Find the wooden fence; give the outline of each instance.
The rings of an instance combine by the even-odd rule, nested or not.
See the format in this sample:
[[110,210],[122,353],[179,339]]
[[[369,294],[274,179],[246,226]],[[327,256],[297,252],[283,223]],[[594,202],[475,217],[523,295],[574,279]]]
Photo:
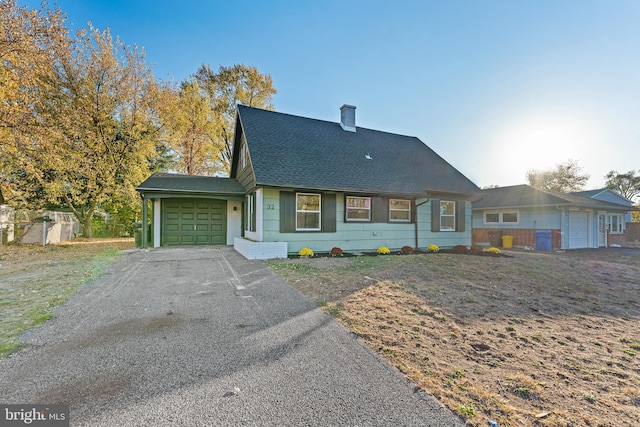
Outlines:
[[628,243],[631,243],[640,242],[640,222],[632,222],[630,223],[626,223],[626,239]]

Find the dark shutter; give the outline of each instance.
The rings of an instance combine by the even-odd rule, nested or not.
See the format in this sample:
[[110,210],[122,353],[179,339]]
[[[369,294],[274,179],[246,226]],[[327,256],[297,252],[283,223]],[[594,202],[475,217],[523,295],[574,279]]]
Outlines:
[[465,225],[466,215],[465,205],[466,205],[465,201],[459,200],[460,201],[456,201],[456,231],[462,232],[465,231]]
[[280,233],[290,233],[295,232],[296,199],[295,193],[291,192],[281,191],[280,194]]
[[322,194],[321,214],[322,222],[321,228],[323,232],[336,232],[336,194]]
[[383,197],[372,197],[371,200],[372,215],[371,213],[372,222],[377,223],[381,223],[388,222],[388,212],[389,208],[388,204],[390,199]]
[[431,210],[432,216],[431,220],[432,228],[431,232],[440,232],[440,200],[438,199],[432,199],[431,202]]

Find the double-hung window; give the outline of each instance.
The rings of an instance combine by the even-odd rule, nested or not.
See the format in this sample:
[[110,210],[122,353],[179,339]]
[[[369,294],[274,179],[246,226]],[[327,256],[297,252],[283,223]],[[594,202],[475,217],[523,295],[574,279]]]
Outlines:
[[623,233],[623,215],[609,215],[609,232],[612,234],[619,234]]
[[440,200],[440,231],[455,231],[456,219],[456,201],[450,201]]
[[404,199],[389,199],[389,222],[411,222],[411,201]]
[[367,222],[371,220],[371,197],[346,196],[346,209],[345,213],[346,221],[354,221]]
[[301,193],[296,193],[296,231],[321,231],[321,194]]

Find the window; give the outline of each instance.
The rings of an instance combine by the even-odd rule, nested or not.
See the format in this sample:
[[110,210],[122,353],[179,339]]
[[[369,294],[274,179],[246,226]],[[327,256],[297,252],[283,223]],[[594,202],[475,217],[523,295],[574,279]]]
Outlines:
[[609,215],[609,232],[613,234],[619,234],[623,233],[623,216],[621,215]]
[[371,197],[364,197],[346,196],[346,205],[345,216],[347,221],[371,221]]
[[249,231],[256,231],[256,210],[255,212],[256,204],[256,193],[247,196],[247,226]]
[[466,227],[466,222],[468,218],[466,206],[467,202],[461,200],[459,201],[448,201],[436,199],[431,199],[431,232],[438,232],[442,231],[447,232],[464,232]]
[[440,231],[455,231],[456,217],[456,201],[446,201],[442,200],[440,203]]
[[485,213],[485,223],[499,223],[500,221],[500,214],[498,213]]
[[509,224],[515,224],[519,223],[519,211],[504,211],[498,212],[494,211],[484,212],[484,224],[496,224],[500,223]]
[[389,199],[389,220],[392,222],[411,222],[411,201],[403,199]]
[[240,170],[244,169],[248,164],[248,147],[246,143],[244,143],[241,148],[240,157]]
[[296,231],[317,231],[321,230],[321,220],[320,216],[321,208],[321,196],[318,194],[300,193],[296,193]]

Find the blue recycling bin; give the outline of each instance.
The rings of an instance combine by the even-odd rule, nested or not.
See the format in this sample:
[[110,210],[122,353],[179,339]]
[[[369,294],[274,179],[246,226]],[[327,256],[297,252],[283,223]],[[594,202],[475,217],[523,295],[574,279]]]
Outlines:
[[539,230],[534,232],[535,239],[536,243],[536,251],[551,251],[552,249],[551,230]]

